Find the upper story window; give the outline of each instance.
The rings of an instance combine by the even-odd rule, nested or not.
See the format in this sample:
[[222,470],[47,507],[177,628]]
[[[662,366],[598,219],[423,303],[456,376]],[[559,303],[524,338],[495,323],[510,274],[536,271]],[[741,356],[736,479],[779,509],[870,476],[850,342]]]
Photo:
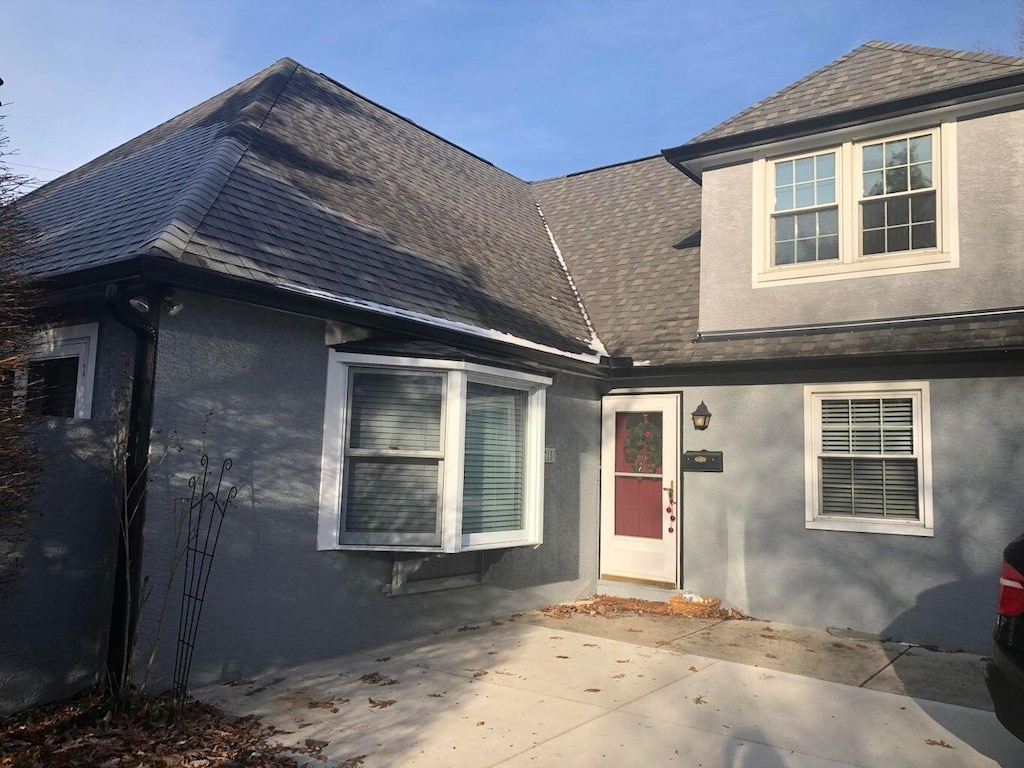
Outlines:
[[542,533],[543,453],[546,377],[460,362],[332,353],[328,372],[318,549],[369,549],[454,552],[477,549],[540,544]]
[[910,271],[958,266],[956,214],[955,163],[955,123],[936,128],[864,141],[852,141],[810,153],[756,161],[754,167],[754,286],[796,281],[816,281],[876,274],[886,271]]
[[34,349],[29,356],[27,370],[16,380],[15,397],[23,401],[28,412],[36,416],[88,419],[91,415],[98,330],[98,323],[59,327],[39,332]]

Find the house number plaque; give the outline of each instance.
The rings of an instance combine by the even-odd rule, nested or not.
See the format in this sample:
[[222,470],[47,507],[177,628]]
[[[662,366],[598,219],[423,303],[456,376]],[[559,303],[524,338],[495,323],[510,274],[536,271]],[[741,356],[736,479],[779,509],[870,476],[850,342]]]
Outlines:
[[700,472],[723,472],[723,452],[719,451],[713,451],[702,450],[698,451],[690,451],[684,452],[682,465],[683,471]]

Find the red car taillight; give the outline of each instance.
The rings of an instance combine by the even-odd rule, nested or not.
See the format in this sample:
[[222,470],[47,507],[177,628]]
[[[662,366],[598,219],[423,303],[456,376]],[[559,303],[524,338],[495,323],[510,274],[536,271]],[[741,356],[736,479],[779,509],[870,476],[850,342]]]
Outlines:
[[998,609],[998,613],[1003,616],[1011,617],[1024,614],[1024,576],[1004,561],[1001,572]]

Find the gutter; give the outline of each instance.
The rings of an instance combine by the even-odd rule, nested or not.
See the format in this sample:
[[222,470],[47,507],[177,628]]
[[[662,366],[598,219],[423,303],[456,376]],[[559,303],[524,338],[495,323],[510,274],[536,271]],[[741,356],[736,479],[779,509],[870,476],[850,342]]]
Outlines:
[[140,256],[135,258],[69,273],[43,280],[41,287],[48,299],[56,303],[80,299],[92,291],[98,294],[111,282],[139,284],[173,285],[177,288],[309,317],[361,325],[375,330],[437,341],[469,350],[517,357],[590,378],[604,378],[609,365],[609,358],[593,351],[569,353],[517,344],[512,340],[503,340],[464,330],[435,325],[415,317],[387,313],[345,302],[317,292],[292,290],[274,284],[215,272],[158,256]]
[[119,537],[107,661],[108,682],[112,691],[120,694],[132,678],[133,658],[126,658],[126,654],[133,651],[137,634],[142,590],[141,578],[150,438],[152,424],[160,294],[151,288],[144,291],[150,308],[145,315],[129,306],[121,283],[109,283],[105,290],[106,304],[116,320],[133,332],[136,340],[130,404],[126,427],[124,497],[119,511]]

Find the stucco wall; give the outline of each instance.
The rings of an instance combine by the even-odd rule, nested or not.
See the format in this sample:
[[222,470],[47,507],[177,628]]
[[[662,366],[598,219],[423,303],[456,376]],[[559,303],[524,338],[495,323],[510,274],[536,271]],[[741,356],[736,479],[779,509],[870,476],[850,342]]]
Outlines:
[[724,450],[723,474],[684,474],[684,582],[699,593],[713,595],[755,617],[811,626],[838,626],[894,636],[903,640],[980,653],[989,653],[1003,545],[1021,533],[1024,485],[1019,469],[1024,458],[1024,388],[1019,378],[939,379],[930,383],[935,534],[932,538],[805,529],[803,386],[795,384],[692,388],[685,391],[684,413],[704,399],[714,416],[705,434],[684,427],[685,449]]
[[1011,257],[1024,249],[1024,110],[961,120],[957,125],[960,268],[842,279],[822,282],[752,288],[752,163],[708,171],[703,179],[700,309],[700,327],[703,332],[922,315],[971,310],[1024,306],[1024,261]]
[[[43,467],[36,496],[21,536],[11,543],[0,543],[0,569],[12,576],[0,597],[0,714],[70,694],[101,679],[105,666],[118,532],[117,513],[111,481],[115,403],[122,397],[126,354],[130,363],[132,340],[122,327],[109,319],[100,323],[92,420],[44,418],[35,429]],[[95,320],[95,316],[74,317],[73,323]]]
[[[150,489],[144,569],[156,589],[144,616],[142,648],[147,652],[154,640],[172,550],[174,497],[188,496],[187,480],[197,470],[197,448],[202,442],[214,462],[229,456],[235,462],[228,478],[240,488],[236,504],[225,521],[202,616],[192,682],[241,677],[253,673],[593,593],[596,586],[599,410],[595,384],[559,375],[548,394],[547,445],[556,449],[556,463],[546,465],[544,542],[539,548],[488,552],[483,585],[417,595],[387,597],[380,592],[392,574],[388,553],[317,552],[316,543],[322,427],[327,360],[323,322],[239,304],[187,295],[185,311],[163,322],[158,360],[155,425],[165,436],[176,430],[184,448],[167,454]],[[151,685],[167,686],[174,658],[180,585],[175,583]]]

